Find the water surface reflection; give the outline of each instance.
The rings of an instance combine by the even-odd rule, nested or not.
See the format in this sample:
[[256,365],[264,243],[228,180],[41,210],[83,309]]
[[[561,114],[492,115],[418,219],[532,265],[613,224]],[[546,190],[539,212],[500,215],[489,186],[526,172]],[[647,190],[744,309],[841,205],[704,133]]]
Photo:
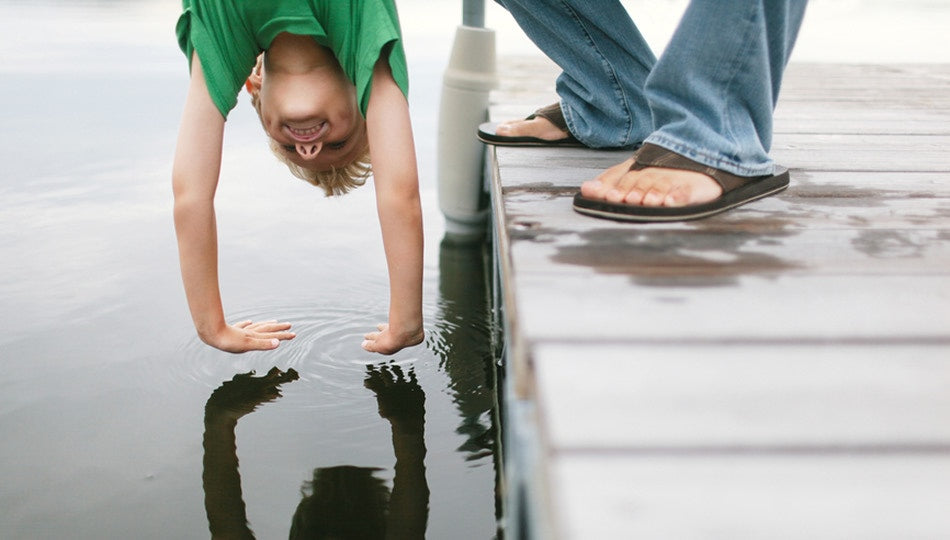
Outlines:
[[[311,479],[300,488],[302,497],[291,519],[289,538],[328,538],[362,540],[393,538],[424,539],[428,515],[429,490],[425,474],[425,395],[412,368],[406,375],[398,365],[371,365],[366,366],[365,386],[375,394],[380,417],[389,422],[395,464],[391,490],[377,474],[382,468],[348,465],[314,468]],[[258,377],[252,372],[236,375],[213,392],[205,405],[205,414],[203,483],[209,527],[213,538],[255,538],[248,520],[242,493],[235,432],[239,420],[262,404],[281,397],[280,385],[300,378],[292,368],[284,372],[274,366],[266,375]]]
[[[278,360],[264,375],[243,371],[218,384],[205,403],[202,488],[212,537],[229,538],[273,537],[319,525],[333,528],[335,538],[475,538],[500,537],[499,522],[497,441],[496,357],[493,346],[488,284],[489,247],[482,241],[461,242],[448,237],[440,243],[437,289],[427,293],[426,314],[428,337],[425,346],[403,351],[381,364],[369,353],[355,352],[355,332],[375,316],[357,305],[312,314],[295,325],[305,330],[279,354],[251,356],[244,369],[268,370],[261,362]],[[224,354],[191,343],[185,350],[184,379],[205,384],[216,372],[221,381],[221,364],[211,359]]]

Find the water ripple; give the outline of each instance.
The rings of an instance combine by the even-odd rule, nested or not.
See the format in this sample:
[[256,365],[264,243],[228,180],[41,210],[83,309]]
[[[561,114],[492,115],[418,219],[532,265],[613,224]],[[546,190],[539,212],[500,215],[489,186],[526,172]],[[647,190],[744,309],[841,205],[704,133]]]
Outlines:
[[[346,399],[353,394],[354,389],[361,389],[366,375],[366,365],[388,362],[403,365],[432,360],[434,352],[423,346],[406,349],[392,356],[382,356],[364,351],[360,346],[366,333],[374,330],[377,324],[386,318],[379,313],[386,313],[379,305],[357,305],[314,308],[314,303],[262,306],[250,311],[240,311],[233,314],[232,320],[264,320],[279,312],[281,320],[291,322],[297,338],[282,343],[276,351],[258,351],[235,355],[213,349],[195,337],[180,345],[176,359],[157,368],[171,372],[172,384],[198,384],[212,390],[239,373],[256,372],[259,377],[275,366],[284,371],[292,368],[299,373],[300,381],[287,384],[295,388],[316,387],[325,399],[301,401],[296,405],[307,408],[324,408],[330,400]],[[432,328],[431,321],[427,321],[426,328]],[[167,374],[155,379],[169,379]]]

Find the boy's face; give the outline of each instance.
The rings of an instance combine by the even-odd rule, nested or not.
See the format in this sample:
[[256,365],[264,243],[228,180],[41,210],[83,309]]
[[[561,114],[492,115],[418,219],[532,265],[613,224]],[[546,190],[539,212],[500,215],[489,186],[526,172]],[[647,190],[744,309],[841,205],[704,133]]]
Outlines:
[[321,171],[342,167],[352,162],[364,152],[367,145],[365,121],[357,108],[355,87],[336,64],[316,67],[311,69],[289,70],[265,69],[260,80],[260,109],[263,126],[268,135],[276,141],[288,160],[305,169]]

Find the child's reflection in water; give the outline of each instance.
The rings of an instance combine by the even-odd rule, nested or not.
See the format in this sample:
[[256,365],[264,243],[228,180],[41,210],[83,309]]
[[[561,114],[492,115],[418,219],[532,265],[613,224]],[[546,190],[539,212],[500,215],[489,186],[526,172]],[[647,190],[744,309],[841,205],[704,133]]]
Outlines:
[[[428,512],[429,491],[425,476],[424,411],[425,396],[412,370],[406,376],[398,365],[367,366],[365,386],[375,393],[380,415],[390,422],[396,462],[392,493],[374,473],[381,469],[347,466],[314,469],[313,478],[300,489],[303,496],[292,519],[290,539],[424,539]],[[237,421],[260,405],[280,397],[280,385],[298,378],[297,372],[291,368],[284,372],[275,367],[259,378],[253,372],[236,375],[213,392],[205,407],[204,460],[203,483],[209,525],[213,539],[236,539],[255,538],[248,524],[241,491],[235,436]]]

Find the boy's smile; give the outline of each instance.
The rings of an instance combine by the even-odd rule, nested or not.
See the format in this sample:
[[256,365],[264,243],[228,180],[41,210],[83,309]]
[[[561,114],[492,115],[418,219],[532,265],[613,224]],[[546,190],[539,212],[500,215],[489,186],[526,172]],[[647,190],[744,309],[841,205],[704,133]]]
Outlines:
[[316,43],[312,37],[283,33],[277,36],[265,54],[263,66],[258,78],[261,119],[266,132],[280,148],[288,160],[305,169],[321,171],[346,166],[366,150],[365,122],[357,106],[355,86],[346,76],[332,52]]
[[285,126],[283,130],[289,134],[286,143],[274,136],[286,158],[293,163],[305,169],[320,171],[327,170],[333,167],[338,168],[350,163],[359,157],[365,152],[366,144],[365,121],[360,116],[352,128],[340,138],[335,137],[335,130],[331,130],[326,122],[317,127],[301,130]]
[[312,127],[302,128],[289,125],[285,125],[283,129],[291,138],[301,143],[306,143],[316,141],[322,138],[328,130],[328,123],[323,121]]

